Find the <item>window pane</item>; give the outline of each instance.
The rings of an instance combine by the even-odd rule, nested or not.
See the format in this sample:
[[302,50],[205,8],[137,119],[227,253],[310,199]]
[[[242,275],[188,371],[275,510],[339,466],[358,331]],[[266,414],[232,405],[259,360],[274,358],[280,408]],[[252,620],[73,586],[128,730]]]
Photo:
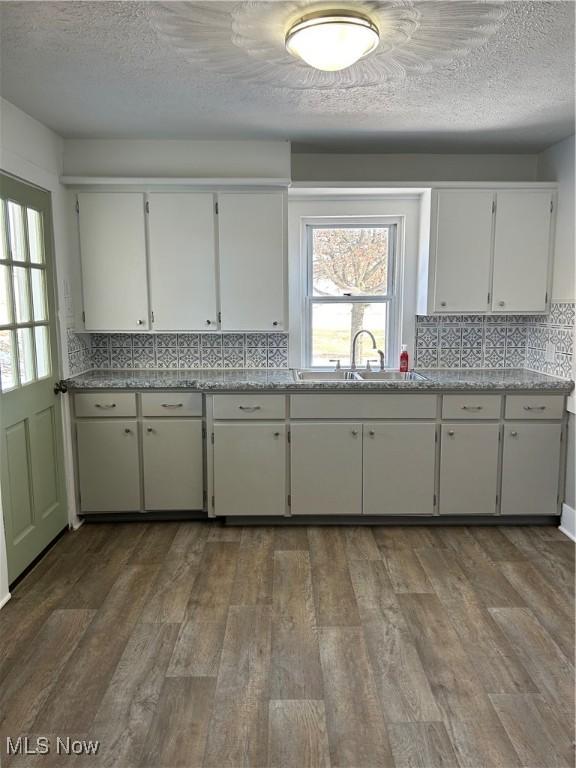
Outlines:
[[37,377],[42,378],[50,375],[50,352],[48,330],[48,326],[39,326],[34,328],[36,349],[36,359]]
[[30,256],[31,263],[44,263],[42,228],[42,221],[40,212],[30,208],[27,209],[28,237]]
[[387,227],[331,227],[331,228],[312,228],[313,292],[314,296],[339,296],[350,294],[354,296],[371,295],[383,295],[387,294],[388,272],[388,235],[389,231]]
[[[377,346],[387,355],[386,339],[387,319],[387,303],[316,303],[312,305],[311,366],[321,366],[334,367],[330,360],[335,358],[341,360],[342,365],[351,365],[351,342],[355,333],[362,328],[370,330],[376,338]],[[372,342],[367,334],[362,334],[357,341],[356,363],[358,367],[364,366],[367,360],[378,360],[378,354],[372,347]]]
[[9,233],[11,251],[13,260],[23,261],[27,261],[27,255],[24,228],[23,208],[19,205],[9,200],[8,205]]
[[0,264],[0,325],[5,325],[11,322],[11,314],[9,292],[9,282],[10,278],[9,271],[9,267]]
[[38,269],[30,269],[31,277],[34,321],[43,321],[47,320],[46,292],[45,291],[45,274],[44,270]]
[[16,322],[21,323],[29,322],[31,319],[30,305],[28,289],[28,281],[27,277],[28,269],[24,267],[13,267],[13,277],[14,295]]
[[33,351],[32,332],[30,328],[17,329],[17,335],[20,381],[21,385],[27,383],[34,379],[34,358]]
[[15,358],[14,349],[14,333],[11,331],[0,331],[0,382],[2,391],[6,391],[15,387],[17,383]]
[[8,260],[9,256],[8,250],[7,248],[5,210],[4,201],[0,199],[0,259]]

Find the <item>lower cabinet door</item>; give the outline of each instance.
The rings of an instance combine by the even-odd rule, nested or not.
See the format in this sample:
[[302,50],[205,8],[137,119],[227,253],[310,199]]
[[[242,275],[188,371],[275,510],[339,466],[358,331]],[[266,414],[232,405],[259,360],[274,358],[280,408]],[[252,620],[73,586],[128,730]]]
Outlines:
[[497,493],[499,438],[499,424],[464,424],[460,423],[442,424],[439,512],[445,515],[482,515],[495,514],[497,506]]
[[364,425],[363,494],[363,513],[369,515],[432,515],[434,511],[436,427],[433,423],[407,423],[377,423]]
[[203,508],[203,455],[202,424],[200,420],[171,419],[147,420],[143,422],[143,463],[144,485],[144,506],[146,510],[199,510]]
[[237,422],[233,424],[219,423],[214,426],[213,464],[214,482],[214,507],[216,516],[243,516],[266,515],[280,516],[286,513],[287,498],[286,483],[286,428],[284,424],[262,422],[256,423]]
[[358,423],[336,423],[314,422],[291,425],[291,510],[293,515],[356,515],[362,513],[362,425]]
[[502,485],[502,495],[501,514],[506,515],[550,515],[558,513],[558,495],[562,424],[513,423],[505,425]]
[[113,512],[136,511],[141,509],[138,439],[138,426],[136,420],[115,420],[108,419],[100,421],[77,422],[78,464],[81,512]]

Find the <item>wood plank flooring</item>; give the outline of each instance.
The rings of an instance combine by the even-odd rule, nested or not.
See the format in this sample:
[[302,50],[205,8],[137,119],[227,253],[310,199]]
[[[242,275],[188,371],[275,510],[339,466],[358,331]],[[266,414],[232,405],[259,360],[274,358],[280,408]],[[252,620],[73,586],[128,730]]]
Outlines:
[[[226,527],[212,523],[88,524],[64,536],[14,590],[12,599],[0,613],[0,748],[3,766],[78,768],[566,768],[574,765],[574,546],[553,527]],[[49,755],[5,755],[6,736],[50,737],[53,749]],[[55,753],[56,737],[100,741],[97,755],[64,756]]]

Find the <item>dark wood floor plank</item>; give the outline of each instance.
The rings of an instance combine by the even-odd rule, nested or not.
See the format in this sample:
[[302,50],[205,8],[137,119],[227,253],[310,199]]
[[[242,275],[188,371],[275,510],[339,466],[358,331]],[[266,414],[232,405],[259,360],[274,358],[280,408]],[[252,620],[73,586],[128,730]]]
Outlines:
[[323,528],[314,527],[309,529],[310,555],[312,570],[312,578],[318,626],[356,626],[360,624],[357,606],[351,582],[343,531],[337,527]]
[[147,528],[140,540],[138,545],[135,549],[130,562],[134,564],[160,564],[164,562],[175,538],[178,530],[179,524],[175,522],[166,521],[149,523]]
[[214,714],[210,724],[204,762],[206,768],[236,768],[242,766],[266,767],[268,755],[268,709],[271,637],[271,609],[266,606],[232,606],[229,612],[214,700]]
[[213,676],[217,674],[230,599],[236,573],[238,558],[238,542],[207,542],[204,549],[186,609],[186,613],[168,670],[168,676]]
[[502,572],[501,562],[491,563],[486,560],[472,560],[463,554],[456,554],[456,561],[472,586],[482,603],[487,607],[524,606],[525,601]]
[[574,668],[567,657],[529,609],[525,608],[493,608],[490,612],[510,642],[522,664],[528,671],[541,693],[545,695],[548,701],[571,716],[574,711]]
[[85,732],[89,727],[149,594],[151,586],[158,574],[158,566],[127,566],[117,581],[72,655],[55,688],[41,711],[35,724],[36,729],[51,733],[59,730]]
[[324,684],[324,695],[331,762],[332,766],[342,768],[383,768],[394,765],[388,737],[362,630],[357,627],[333,627],[320,629],[320,647]]
[[330,761],[324,702],[311,700],[298,700],[286,701],[271,700],[269,707],[269,768],[330,768]]
[[272,647],[272,667],[270,693],[271,699],[323,699],[323,689],[310,562],[307,551],[276,551],[274,560]]
[[474,719],[461,719],[453,718],[443,721],[461,768],[538,768],[534,766],[527,766],[522,763],[511,742],[498,716],[489,701],[489,708],[483,706]]
[[142,755],[163,684],[166,670],[178,632],[177,624],[150,624],[138,623],[134,629],[99,707],[91,728],[101,744],[98,760],[98,765],[107,768],[139,766]]
[[517,530],[513,527],[506,528],[486,526],[477,526],[470,529],[473,536],[485,551],[488,558],[493,562],[522,560],[526,557],[523,551],[517,547],[513,537],[509,536],[507,532]]
[[0,732],[7,735],[16,736],[30,730],[38,713],[57,683],[59,675],[66,665],[81,638],[94,618],[95,612],[86,610],[54,610],[27,647],[23,649],[20,657],[2,683],[0,690]]
[[172,561],[167,560],[163,565],[156,581],[152,587],[150,597],[139,620],[145,623],[180,623],[184,620],[199,566],[184,560],[176,559]]
[[166,562],[172,562],[182,560],[192,564],[198,564],[202,556],[210,528],[205,522],[186,521],[180,524],[177,529],[176,533],[166,557]]
[[382,557],[388,570],[393,588],[396,593],[425,593],[434,594],[434,589],[428,578],[426,573],[416,555],[416,551],[408,549],[404,550],[384,549]]
[[219,522],[218,520],[211,523],[208,534],[207,541],[212,543],[216,542],[239,543],[241,538],[243,528],[239,526],[229,526]]
[[210,719],[212,715],[216,682],[215,678],[203,677],[190,677],[186,678],[166,678],[143,751],[141,761],[142,768],[188,768],[202,765]]
[[443,723],[439,722],[424,722],[420,723],[402,723],[394,724],[389,727],[390,739],[396,768],[460,768],[453,748]]
[[432,529],[424,526],[377,526],[373,528],[374,537],[378,545],[387,549],[410,549],[422,547],[433,547],[437,544],[437,540]]
[[231,605],[269,605],[272,601],[273,560],[273,547],[274,535],[272,530],[261,527],[246,527],[242,533],[238,555],[238,563],[235,580],[230,602]]
[[534,703],[529,696],[499,694],[490,696],[492,703],[524,766],[544,766],[548,768],[571,768],[573,763],[566,760],[562,753],[562,748],[556,749],[555,734],[551,732]]
[[307,530],[307,526],[276,526],[274,529],[274,551],[293,550],[300,550],[309,551],[309,546]]
[[426,675],[394,593],[383,562],[358,561],[351,564],[350,569],[359,607],[367,650],[372,667],[386,723],[441,720],[441,714],[433,695]]
[[373,529],[367,526],[351,526],[346,528],[344,532],[345,538],[346,556],[349,561],[358,560],[381,560],[381,555],[373,533]]
[[456,553],[448,549],[418,548],[416,552],[416,556],[428,577],[435,593],[445,602],[465,600],[471,602],[479,602],[480,598],[479,592],[475,589],[459,564]]

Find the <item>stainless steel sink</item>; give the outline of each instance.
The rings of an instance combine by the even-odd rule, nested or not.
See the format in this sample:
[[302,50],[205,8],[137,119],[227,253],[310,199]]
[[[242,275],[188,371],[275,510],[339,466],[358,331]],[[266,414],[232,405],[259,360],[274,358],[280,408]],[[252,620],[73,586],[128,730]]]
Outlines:
[[361,381],[358,373],[348,370],[334,370],[330,371],[306,369],[295,370],[294,374],[297,381],[324,382]]
[[361,370],[356,373],[361,380],[368,381],[376,381],[380,380],[387,381],[395,381],[400,383],[404,381],[425,381],[426,377],[413,371],[403,372],[394,370],[370,371]]

